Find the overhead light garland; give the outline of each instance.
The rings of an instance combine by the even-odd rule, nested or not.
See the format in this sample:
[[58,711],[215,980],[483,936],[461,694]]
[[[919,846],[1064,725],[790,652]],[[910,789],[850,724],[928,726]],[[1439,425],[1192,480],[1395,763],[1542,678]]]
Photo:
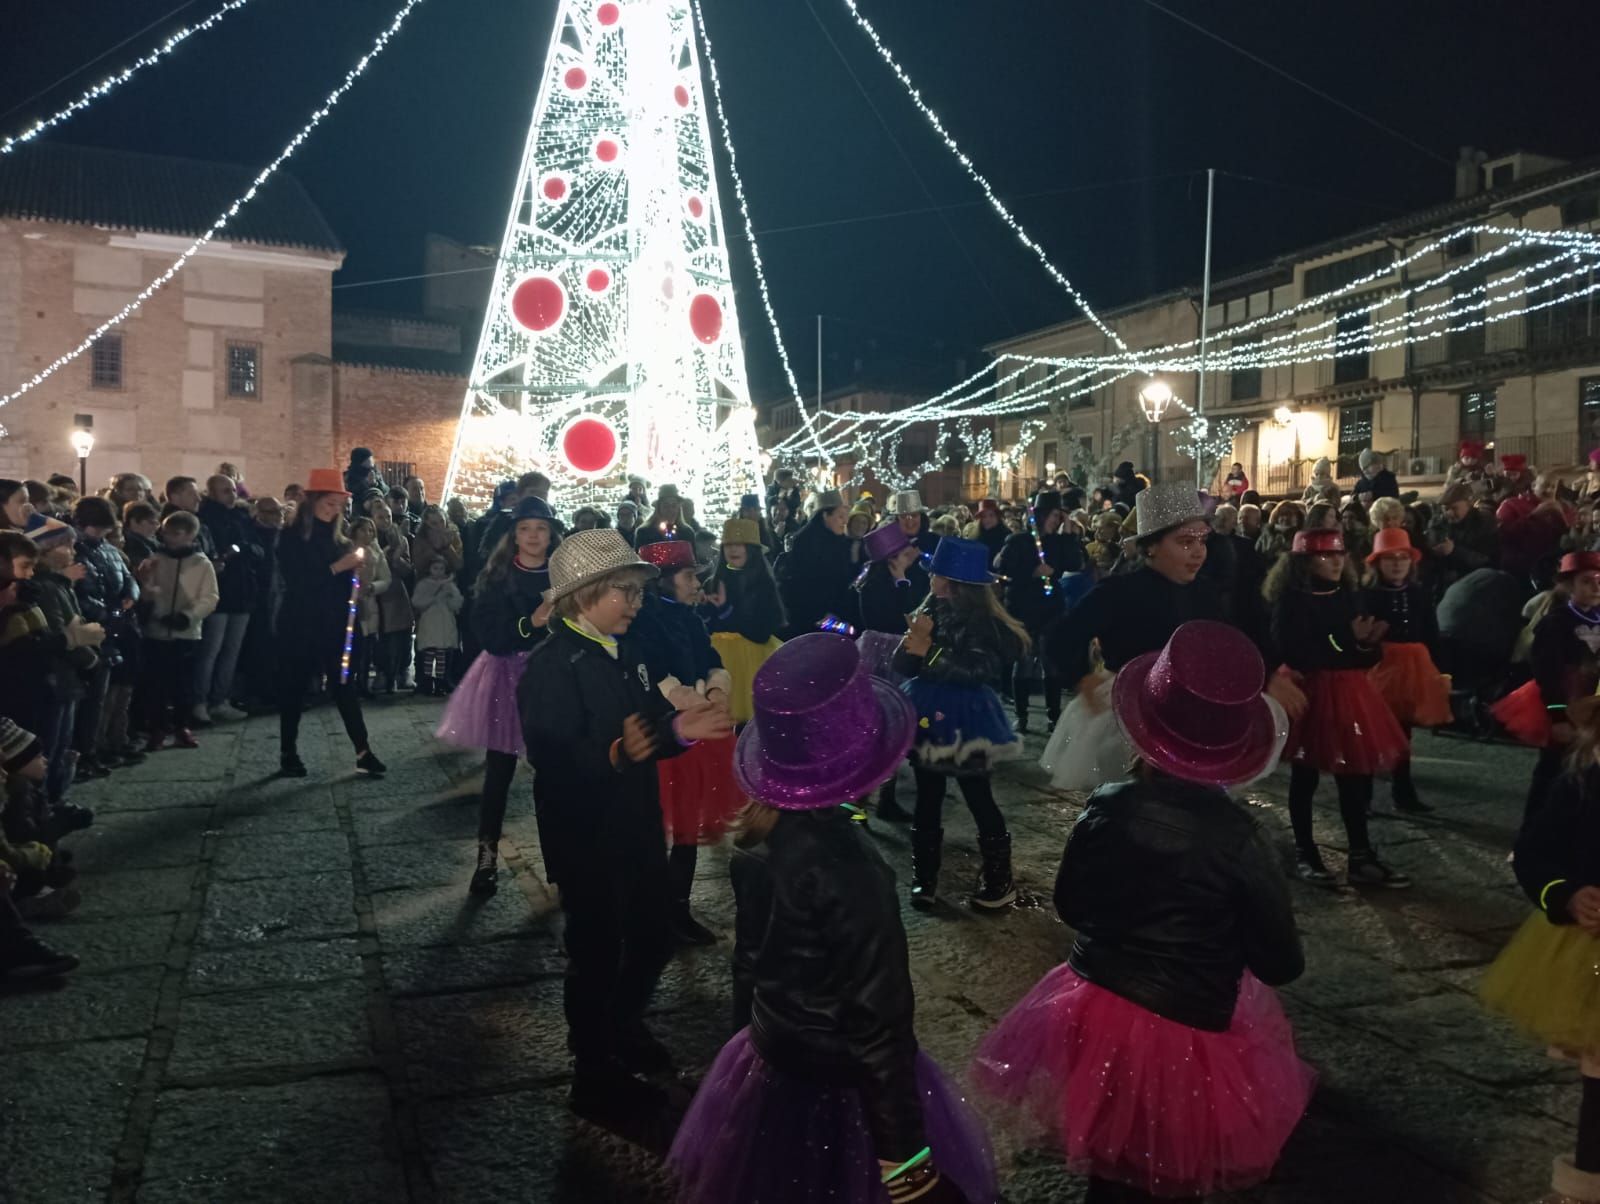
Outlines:
[[140,71],[159,62],[191,37],[211,29],[232,12],[244,7],[250,0],[229,0],[203,20],[179,30],[117,73],[107,77],[88,89],[64,108],[49,117],[42,119],[15,136],[0,139],[0,155],[8,154],[34,140],[44,133],[66,122],[75,114],[87,108],[125,83]]
[[98,326],[81,342],[0,398],[0,406],[10,403],[28,392],[87,352],[100,337],[124,321],[183,270],[189,261],[211,242],[295,153],[383,51],[421,0],[406,0],[368,50],[347,73],[344,79],[323,101],[300,130],[255,178],[249,188],[226,208],[206,231],[198,237],[158,276],[143,288],[136,296]]

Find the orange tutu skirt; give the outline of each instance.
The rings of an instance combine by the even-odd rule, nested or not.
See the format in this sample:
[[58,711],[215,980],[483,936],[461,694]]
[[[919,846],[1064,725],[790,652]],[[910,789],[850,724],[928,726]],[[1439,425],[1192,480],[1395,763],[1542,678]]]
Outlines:
[[1551,736],[1551,723],[1548,711],[1537,682],[1531,680],[1496,702],[1491,709],[1491,714],[1512,737],[1523,744],[1543,748],[1549,744]]
[[1368,670],[1342,669],[1314,671],[1306,676],[1307,709],[1292,726],[1282,759],[1287,763],[1305,765],[1322,772],[1340,775],[1370,775],[1387,771],[1410,757],[1410,743],[1388,706],[1371,683]]
[[1454,721],[1449,698],[1449,679],[1441,674],[1433,662],[1426,646],[1419,642],[1395,642],[1382,644],[1383,661],[1371,672],[1372,683],[1400,723],[1406,727],[1426,727],[1446,725]]
[[728,824],[746,802],[733,773],[733,759],[736,737],[731,735],[720,740],[699,742],[677,756],[657,761],[659,791],[665,830],[670,845],[714,844],[721,838]]

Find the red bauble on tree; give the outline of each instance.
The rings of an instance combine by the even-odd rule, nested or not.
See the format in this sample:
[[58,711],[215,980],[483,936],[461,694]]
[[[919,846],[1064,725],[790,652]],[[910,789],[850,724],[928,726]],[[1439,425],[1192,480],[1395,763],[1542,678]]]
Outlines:
[[695,337],[703,344],[710,345],[715,343],[720,339],[723,328],[723,309],[717,298],[708,293],[699,293],[692,298],[689,308],[689,316],[691,329]]
[[509,303],[512,316],[521,327],[532,333],[545,333],[557,327],[566,315],[566,292],[557,280],[547,275],[533,275],[522,280],[512,290]]
[[594,476],[604,472],[614,464],[620,451],[620,441],[614,427],[608,422],[598,417],[586,415],[573,420],[560,435],[560,447],[563,458],[573,471],[582,476]]

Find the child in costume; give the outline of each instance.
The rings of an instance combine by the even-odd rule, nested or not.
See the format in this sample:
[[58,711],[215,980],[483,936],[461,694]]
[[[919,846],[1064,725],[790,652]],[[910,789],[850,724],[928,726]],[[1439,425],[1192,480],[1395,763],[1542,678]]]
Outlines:
[[788,624],[762,538],[761,526],[755,519],[735,518],[724,523],[718,566],[707,591],[707,600],[714,612],[710,621],[711,641],[731,679],[729,698],[731,715],[736,724],[747,723],[754,713],[750,690],[756,672],[781,644],[776,634]]
[[560,545],[554,513],[542,499],[530,496],[518,502],[511,525],[491,553],[474,590],[471,620],[481,651],[450,697],[435,735],[459,747],[485,749],[484,781],[480,796],[477,864],[469,889],[472,894],[491,895],[497,890],[498,852],[510,787],[525,749],[522,728],[512,704],[531,653],[548,635],[553,607],[545,596],[550,584],[549,558]]
[[1351,885],[1409,888],[1411,880],[1380,860],[1369,839],[1368,824],[1374,774],[1392,769],[1410,756],[1406,735],[1370,680],[1369,672],[1381,659],[1380,644],[1387,628],[1381,620],[1359,613],[1361,598],[1340,531],[1306,529],[1297,534],[1289,555],[1275,565],[1262,590],[1272,608],[1272,641],[1287,667],[1303,676],[1307,707],[1292,725],[1284,756],[1291,766],[1289,806],[1301,879],[1319,885],[1336,885],[1314,841],[1312,802],[1321,772],[1334,775],[1349,851],[1348,877]]
[[[1432,655],[1438,641],[1437,617],[1429,593],[1418,579],[1418,564],[1422,558],[1405,530],[1397,526],[1378,529],[1373,551],[1368,555],[1364,612],[1386,624],[1381,646],[1382,660],[1372,672],[1372,681],[1409,740],[1413,727],[1446,725],[1452,721],[1448,679],[1439,672]],[[1433,809],[1418,798],[1411,774],[1410,755],[1392,767],[1392,795],[1396,810],[1424,815]]]
[[568,964],[563,988],[569,1047],[576,1061],[571,1100],[574,1111],[605,1123],[628,1124],[658,1116],[665,1100],[633,1074],[670,1069],[671,1055],[648,1031],[642,1017],[671,950],[669,885],[656,762],[732,733],[725,709],[702,702],[674,711],[640,658],[617,638],[626,633],[643,600],[644,582],[658,575],[614,529],[594,529],[569,535],[549,558],[550,635],[531,652],[516,694],[526,748],[533,768],[535,809],[547,876],[559,886]]
[[1302,974],[1303,955],[1279,861],[1246,809],[1229,797],[1226,787],[1252,780],[1270,768],[1277,756],[1280,720],[1262,693],[1265,666],[1250,639],[1226,624],[1198,620],[1179,627],[1162,651],[1140,655],[1121,668],[1114,687],[1114,712],[1136,757],[1132,779],[1101,787],[1091,796],[1067,843],[1055,885],[1055,908],[1077,934],[1068,962],[1049,972],[979,1045],[972,1072],[979,1091],[1027,1111],[1059,1144],[1071,1169],[1091,1176],[1086,1204],[1198,1198],[1217,1190],[1243,1188],[1267,1178],[1309,1100],[1315,1075],[1295,1054],[1291,1030],[1272,989]]
[[448,680],[450,661],[459,650],[460,641],[457,617],[463,605],[463,596],[451,576],[450,562],[444,556],[436,556],[428,561],[425,577],[417,583],[412,600],[417,613],[416,642],[418,650],[418,693],[430,697],[443,697],[449,694]]
[[1516,739],[1541,749],[1532,777],[1525,810],[1529,815],[1539,807],[1559,771],[1574,733],[1565,713],[1571,703],[1595,693],[1600,681],[1600,552],[1567,553],[1559,563],[1551,605],[1535,627],[1529,657],[1533,679],[1495,704],[1491,713]]
[[[930,587],[924,556],[906,529],[907,524],[898,522],[871,531],[863,542],[870,564],[855,582],[862,627],[856,646],[868,671],[898,686],[903,679],[893,670],[893,658],[907,630],[910,617],[927,599]],[[913,816],[898,804],[896,777],[892,774],[883,784],[878,794],[877,815],[891,822],[909,822]]]
[[680,1179],[682,1204],[837,1202],[841,1204],[991,1202],[998,1198],[993,1160],[984,1131],[938,1066],[917,1046],[907,945],[890,868],[840,805],[868,793],[893,771],[912,743],[917,721],[910,700],[862,665],[855,645],[844,635],[816,631],[789,641],[761,668],[754,685],[755,717],[739,736],[735,772],[751,802],[742,819],[732,871],[738,906],[734,970],[738,1034],[726,1044],[704,1078],[667,1159]]
[[1007,720],[996,689],[1004,671],[1029,649],[1028,633],[999,603],[988,567],[988,549],[979,542],[947,537],[941,540],[930,563],[931,593],[927,607],[912,619],[892,666],[907,679],[902,686],[918,712],[918,733],[911,752],[917,793],[913,830],[913,904],[927,910],[935,905],[943,842],[942,810],[947,778],[953,776],[976,823],[983,868],[971,904],[987,911],[1006,907],[1017,898],[1011,871],[1011,837],[992,793],[991,774],[996,762],[1021,755],[1023,745]]
[[1566,716],[1575,733],[1566,770],[1553,781],[1542,807],[1526,816],[1515,847],[1514,869],[1519,884],[1537,908],[1490,967],[1479,989],[1484,1004],[1542,1043],[1580,1061],[1583,1077],[1576,1150],[1555,1160],[1550,1204],[1600,1204],[1600,972],[1600,745],[1600,698],[1590,695],[1571,704]]
[[[709,702],[727,712],[731,682],[696,607],[703,600],[692,543],[677,540],[651,543],[639,549],[639,556],[661,573],[647,584],[644,602],[628,633],[628,645],[644,662],[667,700],[680,710]],[[703,741],[680,756],[658,764],[661,806],[670,853],[668,859],[672,893],[671,932],[680,945],[712,944],[717,937],[694,918],[689,903],[700,844],[715,844],[745,801],[733,776],[733,741],[731,736],[718,741]]]

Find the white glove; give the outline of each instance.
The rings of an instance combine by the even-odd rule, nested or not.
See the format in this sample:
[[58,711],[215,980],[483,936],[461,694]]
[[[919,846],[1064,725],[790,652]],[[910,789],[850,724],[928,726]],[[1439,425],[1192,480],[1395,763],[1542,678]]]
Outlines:
[[80,616],[74,616],[64,630],[69,649],[74,649],[85,646],[96,647],[102,643],[105,637],[104,627],[97,623],[85,623]]

